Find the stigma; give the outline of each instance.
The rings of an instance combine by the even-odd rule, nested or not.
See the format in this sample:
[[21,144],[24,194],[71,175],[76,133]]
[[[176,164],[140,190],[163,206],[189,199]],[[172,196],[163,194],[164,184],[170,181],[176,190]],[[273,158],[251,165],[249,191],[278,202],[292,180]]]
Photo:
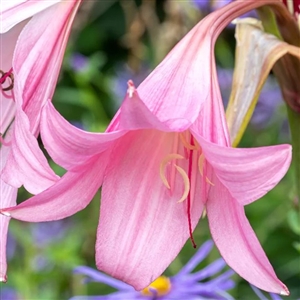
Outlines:
[[160,276],[147,287],[141,291],[141,294],[147,296],[162,296],[166,295],[170,292],[171,288],[171,282],[169,278],[164,276]]

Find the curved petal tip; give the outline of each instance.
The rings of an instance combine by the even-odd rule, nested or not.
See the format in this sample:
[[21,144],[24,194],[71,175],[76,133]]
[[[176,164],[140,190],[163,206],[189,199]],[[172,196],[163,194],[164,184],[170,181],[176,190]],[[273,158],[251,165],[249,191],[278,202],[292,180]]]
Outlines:
[[0,282],[2,282],[6,283],[7,281],[7,277],[5,274],[4,276],[0,276]]
[[0,210],[0,214],[1,214],[7,217],[11,217],[11,214],[8,212],[4,210]]
[[287,287],[286,287],[284,284],[283,289],[280,293],[280,295],[285,296],[289,296],[290,294],[290,293]]

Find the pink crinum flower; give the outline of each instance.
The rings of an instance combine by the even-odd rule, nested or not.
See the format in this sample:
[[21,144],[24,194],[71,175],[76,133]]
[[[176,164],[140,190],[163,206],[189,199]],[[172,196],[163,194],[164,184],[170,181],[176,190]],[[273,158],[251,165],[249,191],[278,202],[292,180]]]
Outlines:
[[[0,51],[1,51],[0,68],[1,73],[0,88],[0,170],[6,167],[11,169],[14,180],[14,185],[6,184],[2,179],[0,182],[1,208],[16,205],[17,188],[21,185],[18,181],[25,176],[17,166],[20,157],[26,157],[28,165],[31,170],[32,177],[27,179],[28,185],[22,179],[22,183],[33,194],[40,192],[52,185],[59,179],[50,168],[39,168],[40,164],[46,164],[46,158],[40,153],[33,157],[27,147],[20,150],[19,145],[25,145],[24,140],[17,138],[18,130],[22,131],[23,136],[33,149],[39,149],[35,136],[38,136],[41,110],[44,103],[52,98],[70,29],[75,13],[81,1],[62,1],[58,0],[46,1],[42,0],[38,1],[10,0],[1,2],[0,11],[1,28]],[[7,264],[6,259],[6,241],[9,219],[0,215],[1,238],[0,261],[0,281],[6,281]],[[39,174],[39,180],[35,180],[34,171]],[[40,181],[41,173],[44,179]]]
[[[49,101],[45,104],[41,116],[41,134],[46,149],[56,163],[67,169],[66,174],[50,188],[15,207],[3,209],[2,214],[21,220],[34,222],[55,220],[67,217],[86,207],[102,184],[100,219],[97,233],[96,252],[97,268],[132,285],[139,290],[143,289],[159,276],[177,255],[188,238],[194,243],[193,231],[206,208],[211,234],[221,254],[230,267],[252,284],[267,291],[288,295],[288,289],[277,277],[244,213],[244,206],[263,196],[279,182],[288,169],[291,158],[291,146],[285,145],[248,149],[235,149],[230,146],[230,141],[217,79],[213,49],[216,38],[225,26],[234,18],[258,6],[270,4],[279,9],[286,10],[280,1],[236,1],[207,16],[186,35],[137,89],[129,80],[127,96],[105,134],[88,133],[74,127],[61,117]],[[11,184],[15,183],[8,167],[2,176]],[[21,158],[18,166],[30,174],[31,170]],[[21,129],[18,138],[25,142]]]

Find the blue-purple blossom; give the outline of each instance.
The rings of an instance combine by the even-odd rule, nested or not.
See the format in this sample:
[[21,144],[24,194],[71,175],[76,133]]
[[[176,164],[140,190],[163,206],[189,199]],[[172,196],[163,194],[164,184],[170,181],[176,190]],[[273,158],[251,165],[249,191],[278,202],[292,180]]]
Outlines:
[[13,288],[0,286],[0,299],[3,300],[17,300],[21,299],[18,294]]
[[50,243],[54,241],[56,241],[64,237],[68,228],[69,228],[69,224],[67,221],[63,220],[58,220],[60,221],[44,222],[43,222],[31,224],[31,229],[33,238],[35,242],[38,246],[40,248],[42,248],[46,246]]
[[[261,92],[255,109],[252,116],[251,120],[251,124],[258,128],[262,128],[267,126],[275,112],[281,104],[283,104],[281,92],[279,87],[277,83],[274,78],[270,76],[266,81]],[[233,69],[228,69],[218,68],[218,79],[222,96],[223,102],[225,107],[227,106],[230,95],[232,88]]]
[[[211,13],[212,12],[232,2],[234,0],[192,0],[192,2],[199,10],[205,14]],[[255,17],[257,16],[254,10],[253,10],[241,16],[242,17]]]
[[85,70],[88,66],[88,58],[85,56],[79,53],[75,53],[71,56],[70,60],[70,64],[72,68],[75,72],[81,72]]
[[94,296],[75,296],[70,300],[82,300],[86,299],[93,300],[134,300],[180,300],[184,299],[189,300],[212,299],[234,299],[226,292],[234,287],[234,283],[230,277],[235,273],[231,270],[220,273],[226,265],[223,259],[219,259],[199,271],[191,273],[205,257],[207,257],[213,246],[213,241],[206,241],[202,246],[184,267],[176,275],[169,278],[164,277],[160,277],[162,281],[169,281],[168,290],[164,289],[164,293],[162,295],[161,290],[157,289],[151,285],[146,289],[140,292],[135,290],[129,285],[93,269],[88,267],[82,266],[76,268],[74,272],[88,276],[88,281],[94,281],[104,283],[118,290],[110,295]]

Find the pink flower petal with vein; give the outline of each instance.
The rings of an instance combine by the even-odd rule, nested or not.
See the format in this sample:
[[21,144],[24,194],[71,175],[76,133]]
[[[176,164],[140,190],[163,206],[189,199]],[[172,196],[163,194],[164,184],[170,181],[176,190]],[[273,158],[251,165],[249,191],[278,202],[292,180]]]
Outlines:
[[224,186],[220,182],[215,176],[213,179],[215,186],[211,188],[208,196],[207,209],[207,214],[211,233],[214,241],[226,263],[242,277],[257,287],[269,292],[278,293],[288,295],[289,293],[286,287],[277,277],[260,244],[245,215],[243,206],[235,201]]
[[[6,281],[7,264],[6,255],[6,251],[7,235],[10,218],[5,217],[7,216],[0,215],[0,272],[0,281]],[[6,207],[10,207],[16,205],[17,189],[8,185],[0,179],[0,208]],[[9,148],[2,145],[0,151],[0,170],[2,169],[5,162],[7,158]]]
[[[28,23],[20,34],[13,58],[13,67],[15,78],[15,100],[25,111],[30,121],[30,128],[31,132],[36,133],[40,116],[41,108],[48,100],[52,98],[58,77],[62,61],[72,22],[78,7],[81,1],[71,0],[73,1],[63,1],[52,6],[33,17]],[[55,22],[52,21],[55,17]]]
[[209,142],[197,135],[197,140],[201,145],[205,157],[213,168],[215,173],[223,184],[234,198],[242,205],[248,204],[260,198],[277,185],[286,173],[290,166],[292,153],[290,145],[283,145],[244,149],[240,148],[223,147]]
[[23,221],[34,222],[50,221],[62,219],[74,214],[83,209],[88,205],[95,195],[102,183],[105,169],[108,160],[109,150],[99,156],[94,157],[83,166],[70,170],[55,184],[48,189],[13,208],[9,208],[0,210],[1,213]]
[[40,127],[41,127],[41,134],[45,148],[55,162],[65,168],[69,169],[75,166],[83,163],[92,156],[102,152],[111,146],[114,141],[127,132],[125,131],[115,131],[111,133],[90,133],[79,129],[69,123],[56,111],[51,102],[48,101],[45,105],[42,112]]
[[[174,183],[174,188],[171,193],[163,184],[159,174],[159,169],[163,158],[172,150],[174,134],[159,132],[155,130],[143,130],[129,133],[121,139],[114,147],[111,160],[105,175],[105,179],[102,190],[100,217],[97,235],[96,250],[96,259],[98,268],[132,285],[139,290],[146,286],[159,276],[177,255],[186,241],[189,237],[187,210],[187,202],[177,203],[182,195],[183,185],[182,179],[178,176]],[[191,211],[192,225],[195,227],[201,215],[203,207],[200,196],[203,191],[200,180],[198,180],[197,192]]]
[[12,138],[14,141],[11,146],[11,150],[1,176],[2,179],[9,184],[15,187],[19,187],[23,184],[28,191],[33,194],[39,193],[54,184],[59,178],[49,166],[47,160],[38,145],[38,143],[34,136],[30,132],[28,119],[25,113],[20,109],[18,108],[14,124],[14,129]]
[[43,10],[61,1],[61,0],[30,0],[7,0],[5,1],[1,1],[0,19],[1,19],[0,33],[6,32],[14,26],[19,23],[29,18]]

